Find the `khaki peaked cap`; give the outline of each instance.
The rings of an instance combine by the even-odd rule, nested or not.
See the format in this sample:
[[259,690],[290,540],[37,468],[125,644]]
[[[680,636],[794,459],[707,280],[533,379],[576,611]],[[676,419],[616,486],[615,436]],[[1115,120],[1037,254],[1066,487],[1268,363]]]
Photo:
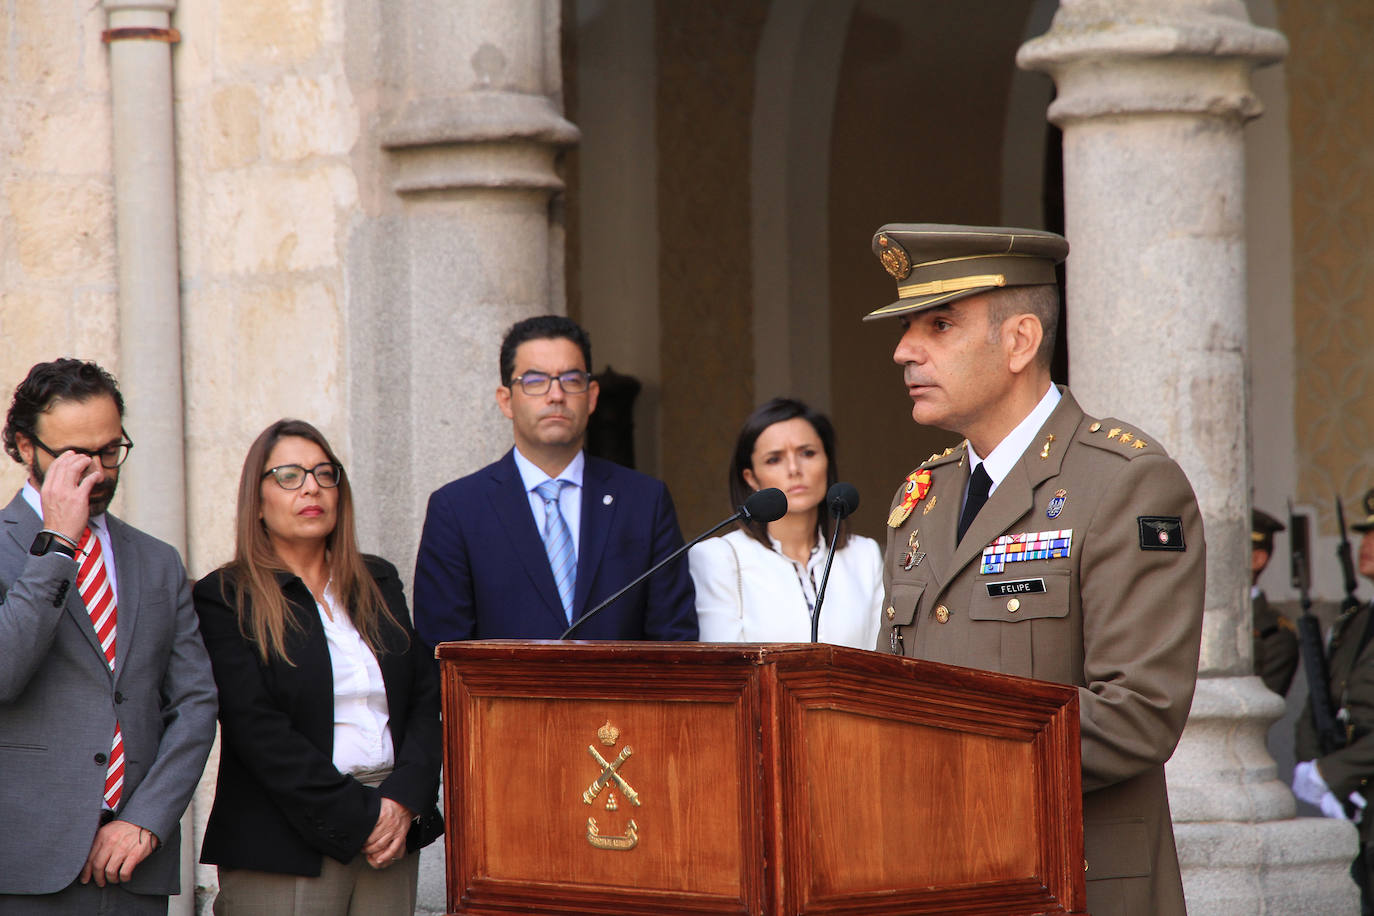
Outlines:
[[1273,516],[1257,508],[1252,508],[1252,523],[1251,536],[1252,544],[1272,551],[1273,538],[1276,533],[1285,531],[1286,527],[1283,523]]
[[865,320],[900,316],[999,288],[1058,283],[1055,267],[1066,258],[1069,248],[1067,240],[1055,233],[1030,229],[932,224],[893,224],[883,225],[873,236],[872,249],[890,275],[897,281],[898,300],[865,316]]

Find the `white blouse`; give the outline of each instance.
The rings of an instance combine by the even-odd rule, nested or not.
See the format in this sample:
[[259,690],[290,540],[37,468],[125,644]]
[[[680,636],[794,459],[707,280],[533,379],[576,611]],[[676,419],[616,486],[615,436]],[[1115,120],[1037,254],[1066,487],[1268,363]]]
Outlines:
[[[743,530],[697,544],[689,551],[689,565],[695,588],[701,642],[810,642],[810,610],[823,570],[827,545],[817,547],[806,565],[796,563],[776,549],[765,547]],[[846,546],[836,552],[821,612],[818,637],[822,642],[874,650],[879,627],[883,592],[881,550],[874,540],[851,534]]]
[[333,763],[340,772],[354,774],[389,768],[394,765],[394,749],[389,727],[389,711],[383,678],[377,660],[354,626],[347,610],[339,605],[330,585],[325,592],[329,613],[317,603],[331,660],[334,698]]

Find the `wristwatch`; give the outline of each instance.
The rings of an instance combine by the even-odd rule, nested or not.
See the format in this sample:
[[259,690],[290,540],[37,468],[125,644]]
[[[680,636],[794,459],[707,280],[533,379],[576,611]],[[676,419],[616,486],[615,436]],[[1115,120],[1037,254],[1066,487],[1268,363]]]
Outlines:
[[75,560],[76,550],[65,536],[49,529],[44,529],[37,534],[30,548],[30,554],[34,556],[42,556],[55,551]]

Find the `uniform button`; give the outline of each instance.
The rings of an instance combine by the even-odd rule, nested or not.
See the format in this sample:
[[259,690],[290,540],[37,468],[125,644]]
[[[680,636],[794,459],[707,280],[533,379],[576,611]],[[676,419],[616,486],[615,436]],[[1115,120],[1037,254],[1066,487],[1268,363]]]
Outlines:
[[116,704],[121,704],[124,702],[125,698],[122,692],[117,691],[114,695],[114,700]]
[[98,753],[94,755],[94,762],[98,764],[104,764],[107,762],[107,758],[106,754],[102,753]]
[[950,617],[950,613],[947,607],[941,605],[936,608],[934,613],[938,622],[942,624],[946,623]]
[[892,606],[888,606],[886,610],[886,615],[889,620],[895,619],[895,610]]
[[1019,598],[1011,598],[1006,605],[1008,612],[1014,613],[1018,611],[1020,606]]

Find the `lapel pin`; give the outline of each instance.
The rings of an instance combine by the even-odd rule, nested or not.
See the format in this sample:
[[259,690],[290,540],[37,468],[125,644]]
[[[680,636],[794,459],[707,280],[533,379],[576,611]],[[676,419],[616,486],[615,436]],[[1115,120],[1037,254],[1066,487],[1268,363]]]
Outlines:
[[1051,443],[1056,440],[1054,434],[1049,434],[1046,439],[1038,456],[1043,460],[1047,459],[1049,456]]

